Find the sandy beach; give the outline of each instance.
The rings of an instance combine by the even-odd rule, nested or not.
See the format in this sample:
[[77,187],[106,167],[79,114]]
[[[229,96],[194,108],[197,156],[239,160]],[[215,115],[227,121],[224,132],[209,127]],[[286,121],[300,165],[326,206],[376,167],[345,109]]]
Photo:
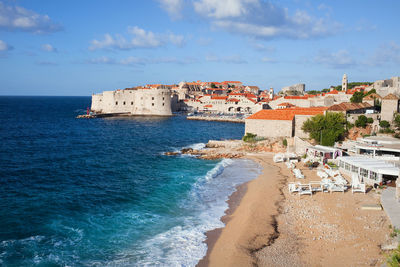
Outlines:
[[[389,227],[390,222],[383,210],[361,210],[362,204],[379,204],[379,195],[373,192],[365,194],[348,191],[344,193],[326,193],[318,192],[312,196],[305,196],[291,195],[288,191],[287,183],[296,181],[289,169],[282,163],[274,163],[272,159],[273,153],[265,153],[246,157],[256,161],[262,166],[263,172],[258,178],[238,188],[237,192],[229,200],[230,208],[224,219],[226,227],[208,233],[207,243],[209,247],[207,255],[198,266],[331,266],[379,266],[385,261],[385,255],[381,252],[380,247],[389,237],[391,231]],[[306,178],[303,182],[320,180],[315,171],[302,167],[302,163],[298,163],[297,167],[301,169]]]

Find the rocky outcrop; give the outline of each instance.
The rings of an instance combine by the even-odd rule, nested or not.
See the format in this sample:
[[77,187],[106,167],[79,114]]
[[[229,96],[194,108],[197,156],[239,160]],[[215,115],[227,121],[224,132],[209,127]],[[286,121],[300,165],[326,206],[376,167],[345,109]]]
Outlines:
[[191,148],[184,148],[178,152],[167,152],[163,155],[176,156],[182,154],[192,155],[202,159],[213,160],[224,158],[240,158],[244,156],[248,153],[263,152],[272,152],[276,153],[281,152],[286,152],[286,146],[283,145],[283,139],[275,138],[249,143],[245,142],[241,140],[227,140],[223,141],[211,140],[206,144],[205,148],[200,150],[196,150]]
[[348,134],[347,138],[351,140],[357,140],[357,138],[362,137],[365,135],[370,135],[372,131],[372,127],[369,125],[367,125],[366,128],[362,128],[356,127],[351,128],[348,132]]

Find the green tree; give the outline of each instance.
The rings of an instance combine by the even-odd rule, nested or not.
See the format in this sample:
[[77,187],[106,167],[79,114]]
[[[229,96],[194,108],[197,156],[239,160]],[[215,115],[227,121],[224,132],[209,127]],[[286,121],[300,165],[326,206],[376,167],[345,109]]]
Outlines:
[[361,103],[364,96],[365,95],[361,92],[355,92],[351,98],[350,99],[351,102],[354,103]]
[[385,128],[389,128],[390,127],[390,123],[388,121],[384,120],[383,120],[379,123],[380,127]]
[[367,126],[368,118],[364,115],[360,115],[356,121],[355,120],[355,125],[356,127],[360,127],[365,128]]
[[211,83],[211,88],[216,88],[216,85],[213,83]]
[[301,129],[309,134],[311,138],[315,140],[320,144],[329,146],[333,146],[335,142],[344,139],[345,130],[344,126],[346,123],[346,119],[342,113],[331,112],[327,112],[326,115],[317,115],[312,117],[305,121]]
[[373,118],[368,118],[367,121],[368,124],[372,124],[374,122]]
[[306,92],[311,95],[316,95],[322,93],[319,91],[315,90],[311,90]]
[[373,90],[370,90],[366,93],[365,93],[364,97],[374,93],[375,94],[376,94],[376,90],[375,89],[371,89]]
[[330,89],[326,88],[325,88],[321,90],[322,93],[326,93],[330,91]]
[[245,137],[244,135],[242,139],[245,142],[253,143],[257,141],[256,140],[257,135],[255,134],[250,133],[246,133]]
[[398,113],[395,117],[394,123],[396,128],[399,130],[400,130],[400,116]]

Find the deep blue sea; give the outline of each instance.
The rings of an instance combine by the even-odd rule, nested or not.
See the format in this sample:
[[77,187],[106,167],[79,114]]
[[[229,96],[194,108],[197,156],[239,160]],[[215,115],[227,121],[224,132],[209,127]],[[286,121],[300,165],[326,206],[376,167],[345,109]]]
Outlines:
[[193,266],[206,254],[205,231],[224,226],[220,219],[227,207],[226,201],[237,185],[255,178],[260,172],[259,166],[250,160],[233,160],[207,161],[188,156],[164,157],[163,152],[189,147],[201,147],[210,139],[240,139],[244,132],[244,124],[214,122],[188,121],[181,115],[166,118],[148,117],[93,119],[75,119],[76,115],[84,113],[91,101],[90,97],[0,97],[0,266]]

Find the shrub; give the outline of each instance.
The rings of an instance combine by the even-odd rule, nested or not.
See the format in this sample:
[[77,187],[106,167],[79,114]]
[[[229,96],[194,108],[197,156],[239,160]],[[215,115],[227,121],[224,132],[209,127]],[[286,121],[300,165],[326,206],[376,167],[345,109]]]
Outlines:
[[287,147],[288,143],[287,144],[287,139],[283,139],[282,144],[283,142],[283,146]]
[[256,142],[256,136],[258,135],[250,133],[246,133],[246,135],[241,139],[245,142]]
[[383,133],[388,134],[396,132],[395,131],[389,128],[382,128],[384,129],[380,129],[379,132],[379,133]]
[[368,124],[372,124],[374,122],[373,118],[367,118],[367,122]]
[[364,96],[363,92],[355,92],[351,98],[350,99],[351,102],[354,103],[361,103]]
[[364,115],[360,115],[356,121],[355,120],[355,125],[356,127],[360,127],[365,128],[367,126],[367,122],[368,120],[366,116]]
[[390,123],[388,121],[384,120],[383,120],[379,123],[380,127],[385,128],[389,128],[390,127]]
[[400,115],[396,115],[395,118],[394,123],[397,129],[400,129]]
[[346,122],[345,118],[342,113],[337,113],[329,112],[324,115],[317,115],[310,118],[305,121],[301,129],[309,134],[311,138],[315,140],[322,145],[333,146],[335,142],[343,139],[345,132],[344,126]]

